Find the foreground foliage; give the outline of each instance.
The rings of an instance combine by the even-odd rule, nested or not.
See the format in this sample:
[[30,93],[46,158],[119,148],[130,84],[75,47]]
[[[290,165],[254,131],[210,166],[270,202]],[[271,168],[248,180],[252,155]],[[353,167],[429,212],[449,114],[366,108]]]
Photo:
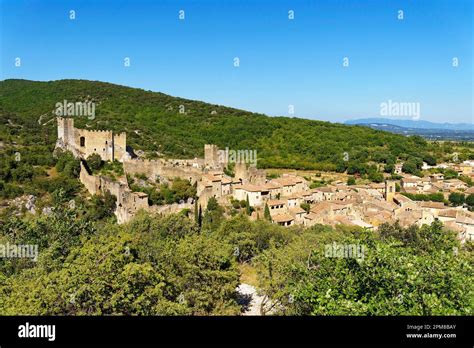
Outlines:
[[[94,222],[89,218],[93,213],[80,214],[81,208],[68,206],[61,191],[51,214],[27,219],[13,218],[0,227],[0,244],[36,244],[40,247],[38,260],[7,258],[0,258],[0,315],[236,315],[242,311],[236,291],[239,281],[238,263],[256,266],[261,291],[267,300],[262,312],[292,315],[471,315],[473,310],[472,248],[460,246],[454,235],[437,222],[431,226],[402,228],[398,225],[382,225],[377,233],[358,228],[317,226],[307,229],[296,226],[289,228],[274,225],[264,219],[250,222],[244,212],[229,219],[223,218],[222,208],[214,201],[203,212],[202,225],[183,214],[160,217],[141,213],[128,224],[118,225],[102,212],[95,215],[98,220]],[[348,258],[328,257],[326,247],[334,245],[364,245],[363,258]]]

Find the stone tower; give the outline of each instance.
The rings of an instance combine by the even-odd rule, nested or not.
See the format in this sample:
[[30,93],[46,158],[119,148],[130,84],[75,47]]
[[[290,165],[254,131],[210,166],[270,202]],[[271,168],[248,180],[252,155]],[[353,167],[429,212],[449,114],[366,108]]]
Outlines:
[[209,144],[205,144],[204,147],[204,165],[213,168],[215,168],[219,166],[219,162],[218,149],[217,145]]
[[74,139],[74,120],[73,118],[69,118],[57,117],[58,131],[58,140],[61,139],[64,145],[68,146],[74,145],[75,140]]
[[234,168],[234,178],[243,183],[248,183],[248,172],[246,163],[242,162],[236,162]]
[[395,181],[390,180],[386,180],[385,183],[384,196],[386,201],[391,202],[392,202],[396,191]]

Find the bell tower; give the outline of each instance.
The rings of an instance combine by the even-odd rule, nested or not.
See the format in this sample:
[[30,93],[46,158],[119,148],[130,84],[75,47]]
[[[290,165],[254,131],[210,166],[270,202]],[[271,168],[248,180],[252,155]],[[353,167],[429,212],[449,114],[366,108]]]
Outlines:
[[395,181],[391,180],[386,180],[385,183],[384,196],[386,201],[391,202],[393,201],[394,196],[396,192],[396,188]]

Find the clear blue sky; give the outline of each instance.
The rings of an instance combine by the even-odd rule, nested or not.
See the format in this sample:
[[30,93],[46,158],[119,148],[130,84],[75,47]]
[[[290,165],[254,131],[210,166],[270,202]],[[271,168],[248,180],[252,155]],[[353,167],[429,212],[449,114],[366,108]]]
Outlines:
[[[472,66],[473,0],[326,0],[301,1],[225,0],[194,0],[44,1],[0,0],[0,79],[19,78],[43,81],[70,78],[98,80],[163,92],[171,95],[200,100],[272,115],[288,115],[288,105],[295,105],[295,116],[336,122],[363,117],[380,117],[380,103],[390,100],[401,102],[419,102],[421,106],[421,119],[436,122],[473,122],[473,73]],[[233,67],[233,57],[240,57],[240,68]],[[452,57],[459,58],[459,68],[452,68]],[[76,20],[69,20],[69,10],[76,10]],[[123,63],[125,57],[130,57],[131,67],[125,68]],[[349,68],[342,67],[343,57],[349,57]],[[288,20],[289,9],[295,11],[295,20]],[[178,13],[183,8],[186,20],[179,20]],[[404,20],[397,19],[399,9],[404,10]],[[15,67],[15,57],[21,57],[21,67]]]

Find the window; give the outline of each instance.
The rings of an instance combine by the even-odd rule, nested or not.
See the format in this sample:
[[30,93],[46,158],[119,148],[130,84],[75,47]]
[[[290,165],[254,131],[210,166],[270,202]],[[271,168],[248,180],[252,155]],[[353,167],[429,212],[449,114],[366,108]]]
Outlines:
[[83,147],[85,146],[85,137],[80,137],[80,146]]

